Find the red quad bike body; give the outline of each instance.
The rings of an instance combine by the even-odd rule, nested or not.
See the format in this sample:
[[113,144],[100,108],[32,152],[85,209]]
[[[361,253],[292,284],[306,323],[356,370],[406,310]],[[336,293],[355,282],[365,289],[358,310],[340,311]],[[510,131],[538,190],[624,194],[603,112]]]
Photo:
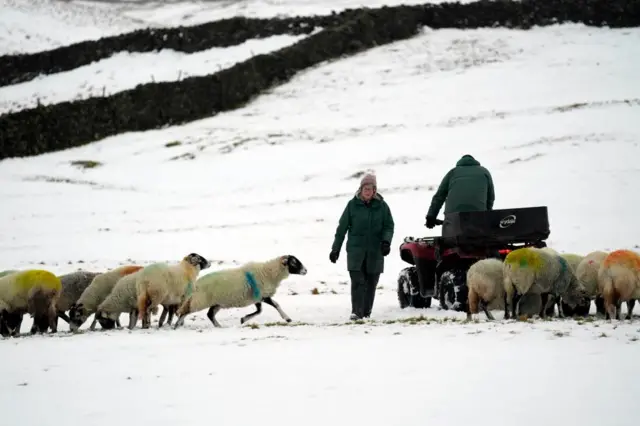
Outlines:
[[504,259],[510,251],[527,246],[546,247],[545,239],[550,235],[546,206],[476,212],[466,212],[447,214],[442,224],[442,236],[425,237],[421,238],[406,237],[399,249],[401,259],[410,265],[399,272],[398,281],[398,297],[401,309],[406,307],[425,308],[430,307],[432,298],[438,299],[441,308],[464,312],[468,311],[466,280],[466,273],[470,266],[479,260],[493,257]]

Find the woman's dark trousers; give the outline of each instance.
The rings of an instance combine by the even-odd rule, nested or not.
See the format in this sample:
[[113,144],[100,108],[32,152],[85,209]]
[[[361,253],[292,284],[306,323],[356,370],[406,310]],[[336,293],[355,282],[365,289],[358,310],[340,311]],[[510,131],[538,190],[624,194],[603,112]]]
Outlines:
[[356,315],[360,318],[368,318],[371,314],[374,302],[376,290],[380,275],[380,273],[371,274],[365,272],[366,261],[364,261],[360,271],[349,271],[351,282],[351,291],[352,313]]

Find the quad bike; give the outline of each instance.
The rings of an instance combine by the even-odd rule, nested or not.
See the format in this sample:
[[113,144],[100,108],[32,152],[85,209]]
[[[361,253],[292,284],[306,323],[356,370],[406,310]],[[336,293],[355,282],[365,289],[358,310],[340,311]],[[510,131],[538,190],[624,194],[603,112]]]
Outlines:
[[503,260],[510,251],[524,247],[546,247],[545,241],[550,233],[546,206],[445,214],[444,221],[438,220],[437,224],[442,226],[442,236],[417,238],[406,237],[400,247],[400,258],[410,265],[399,273],[397,291],[400,307],[429,308],[433,298],[438,299],[441,308],[464,312],[468,311],[466,277],[467,271],[472,264],[482,259],[491,258],[498,258]]

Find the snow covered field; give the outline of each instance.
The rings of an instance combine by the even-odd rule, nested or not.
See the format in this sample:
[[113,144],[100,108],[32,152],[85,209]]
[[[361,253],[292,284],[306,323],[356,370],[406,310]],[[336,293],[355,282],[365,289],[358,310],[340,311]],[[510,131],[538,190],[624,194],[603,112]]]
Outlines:
[[[438,181],[462,154],[470,153],[492,171],[497,191],[496,208],[548,205],[552,232],[548,243],[560,251],[582,253],[600,249],[640,248],[639,208],[640,108],[640,29],[592,29],[581,25],[564,25],[530,30],[425,30],[420,36],[311,69],[241,109],[185,125],[154,131],[119,135],[83,147],[37,157],[0,161],[0,269],[43,267],[60,274],[82,268],[99,271],[129,262],[174,261],[194,251],[213,260],[212,269],[293,253],[307,266],[310,274],[285,280],[276,299],[294,320],[293,326],[278,324],[280,317],[271,307],[242,328],[238,320],[253,308],[223,311],[216,316],[226,328],[214,330],[203,312],[189,317],[181,330],[118,330],[70,335],[63,321],[56,336],[35,336],[0,341],[0,411],[6,424],[39,425],[77,424],[110,425],[132,421],[163,425],[212,423],[223,425],[259,423],[289,425],[367,424],[372,425],[490,425],[559,423],[633,425],[640,332],[637,322],[559,320],[530,322],[462,323],[463,314],[429,310],[399,309],[395,294],[397,272],[404,267],[396,249],[404,237],[438,233],[424,229],[424,216]],[[327,259],[339,215],[357,187],[359,172],[373,169],[396,222],[393,249],[380,282],[372,320],[364,324],[349,324],[350,302],[344,248],[336,266]],[[100,82],[109,94],[135,82],[114,69],[114,80],[80,79],[79,70],[45,77],[29,83],[0,89],[23,102],[37,93],[56,102],[77,92],[83,81]],[[138,65],[137,72],[172,78],[180,65],[158,58]],[[243,56],[238,46],[211,60],[227,66]],[[73,161],[97,162],[97,167],[77,167]],[[0,37],[0,52],[11,50]],[[78,17],[58,25],[76,25]],[[282,10],[291,10],[293,4],[282,2]],[[200,3],[211,10],[217,3]]]

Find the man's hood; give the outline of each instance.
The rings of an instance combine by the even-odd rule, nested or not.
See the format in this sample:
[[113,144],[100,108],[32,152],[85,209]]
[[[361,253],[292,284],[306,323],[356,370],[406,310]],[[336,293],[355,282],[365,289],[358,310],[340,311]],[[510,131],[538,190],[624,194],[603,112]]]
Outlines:
[[456,164],[456,166],[479,166],[480,164],[473,156],[466,154],[461,157]]

